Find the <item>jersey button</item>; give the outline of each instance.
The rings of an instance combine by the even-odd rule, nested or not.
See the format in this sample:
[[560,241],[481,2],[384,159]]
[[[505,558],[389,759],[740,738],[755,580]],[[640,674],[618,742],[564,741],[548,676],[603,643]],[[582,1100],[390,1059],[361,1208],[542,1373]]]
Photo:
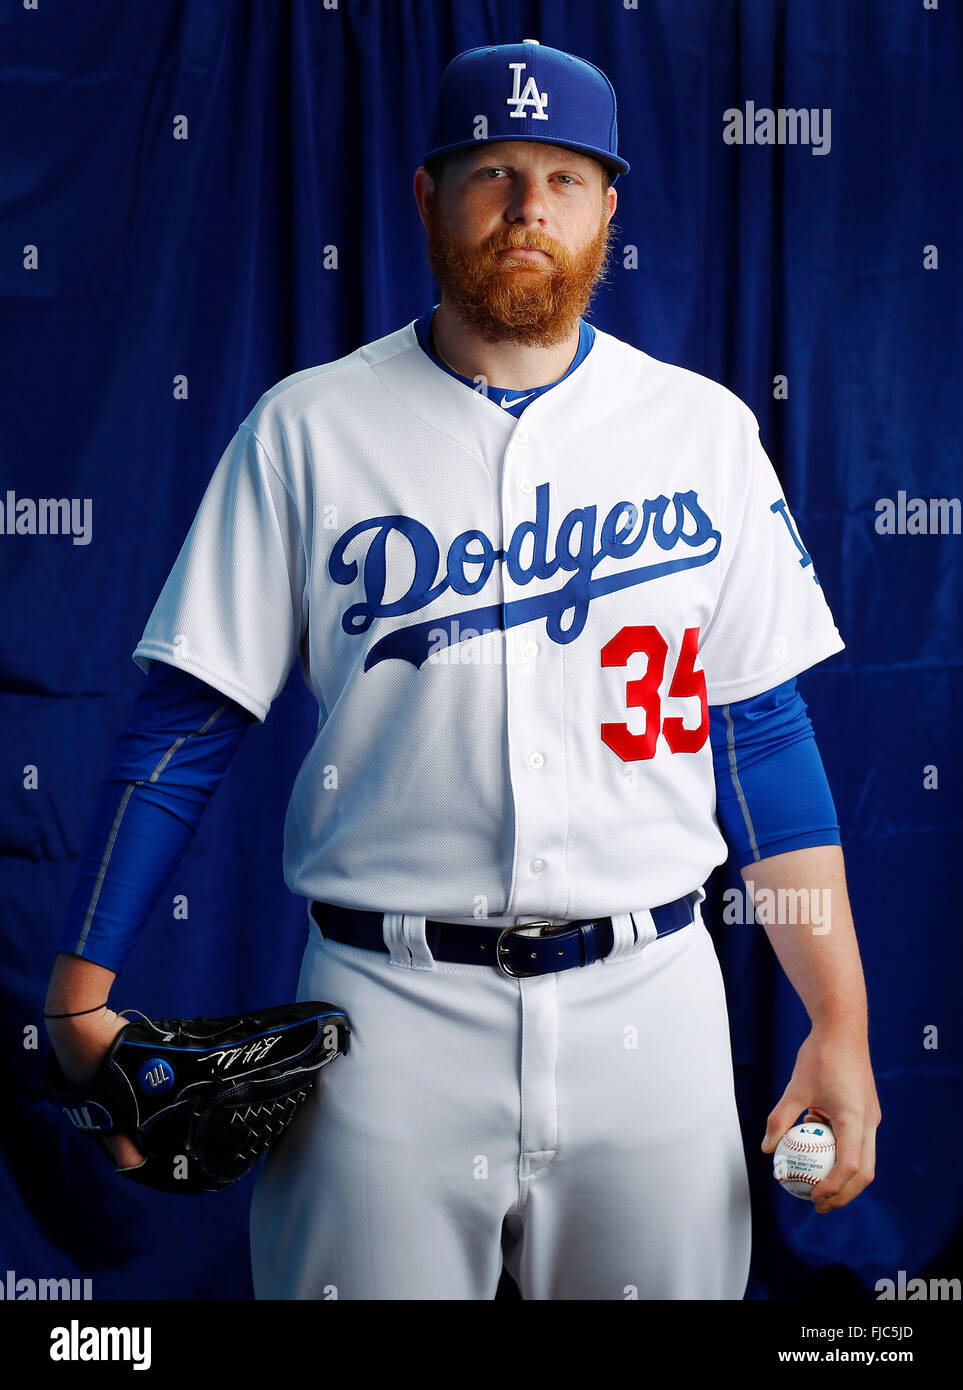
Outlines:
[[513,437],[515,441],[523,444],[527,442],[529,438],[528,432],[523,427],[519,427],[516,431]]
[[544,764],[545,760],[544,756],[539,752],[532,752],[528,758],[528,764],[533,769],[540,769]]
[[534,492],[534,485],[531,479],[521,479],[518,485],[520,491],[524,494],[528,495]]
[[534,659],[538,652],[538,644],[534,641],[527,641],[523,648],[523,654],[525,658],[530,660]]
[[531,873],[536,875],[542,873],[545,867],[544,859],[536,858],[531,861],[529,866]]

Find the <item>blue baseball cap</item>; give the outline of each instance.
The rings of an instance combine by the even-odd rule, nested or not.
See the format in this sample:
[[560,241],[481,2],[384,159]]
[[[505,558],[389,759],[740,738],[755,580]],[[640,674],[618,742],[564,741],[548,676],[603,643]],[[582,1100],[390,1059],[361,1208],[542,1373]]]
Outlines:
[[614,180],[631,167],[618,153],[616,93],[606,76],[595,64],[527,38],[522,43],[474,48],[457,54],[443,73],[424,160],[481,143],[516,140],[558,144],[593,156],[612,171]]

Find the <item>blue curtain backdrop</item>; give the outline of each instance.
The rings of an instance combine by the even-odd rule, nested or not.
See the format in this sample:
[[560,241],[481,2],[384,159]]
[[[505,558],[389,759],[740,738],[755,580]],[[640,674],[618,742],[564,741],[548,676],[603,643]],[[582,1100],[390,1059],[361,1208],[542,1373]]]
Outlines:
[[[596,324],[652,354],[721,380],[754,409],[848,648],[801,679],[838,806],[870,998],[872,1047],[883,1113],[876,1182],[850,1206],[824,1218],[778,1191],[759,1147],[767,1113],[786,1083],[807,1021],[760,928],[721,923],[725,869],[713,880],[709,915],[725,973],[755,1217],[751,1298],[875,1297],[876,1279],[963,1273],[954,1244],[961,1207],[959,969],[954,866],[959,849],[960,536],[877,533],[877,499],[960,495],[961,17],[953,0],[642,0],[544,1],[340,0],[155,0],[151,5],[43,0],[33,9],[12,2],[0,16],[2,403],[5,436],[0,497],[91,499],[87,538],[0,534],[2,1050],[15,1084],[4,1105],[1,1275],[92,1278],[94,1298],[251,1298],[246,1221],[252,1177],[218,1198],[178,1199],[123,1184],[41,1097],[42,1001],[56,937],[101,775],[142,679],[130,656],[223,447],[260,394],[290,372],[336,358],[409,322],[436,300],[410,186],[442,67],[462,48],[534,37],[600,64],[618,91],[622,150],[633,170],[618,182],[619,256],[592,313]],[[282,819],[292,781],[314,732],[315,708],[295,668],[265,727],[251,732],[116,988],[113,1001],[155,1013],[225,1013],[291,996],[305,936],[304,908],[281,880]],[[747,105],[831,111],[830,148],[725,144],[724,112]],[[173,917],[174,894],[187,895],[189,917]]]

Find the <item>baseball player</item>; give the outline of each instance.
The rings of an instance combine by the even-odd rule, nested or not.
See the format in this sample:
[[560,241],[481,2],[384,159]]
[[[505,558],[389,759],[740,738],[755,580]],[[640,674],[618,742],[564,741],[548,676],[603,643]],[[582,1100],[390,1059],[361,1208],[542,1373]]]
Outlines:
[[[831,893],[831,931],[765,922],[773,946],[813,1023],[762,1140],[769,1152],[804,1110],[833,1124],[838,1162],[814,1192],[818,1212],[845,1205],[871,1181],[879,1109],[868,1052],[865,990],[846,892],[836,813],[795,676],[844,647],[750,410],[722,385],[663,362],[587,323],[584,312],[607,267],[617,179],[630,169],[618,152],[615,94],[602,71],[582,59],[528,40],[461,52],[444,71],[428,149],[413,186],[441,299],[413,322],[341,359],[295,373],[262,395],[225,450],[133,656],[148,678],[105,781],[48,994],[51,1035],[64,1070],[89,1071],[119,1027],[105,996],[248,727],[265,720],[296,659],[319,707],[318,729],[294,783],[285,823],[284,878],[305,899],[308,935],[297,997],[333,1001],[352,1022],[352,1049],[324,1079],[259,1171],[251,1209],[252,1274],[259,1299],[491,1299],[506,1267],[526,1299],[741,1299],[750,1267],[750,1208],[721,972],[700,912],[706,878],[730,854],[759,889]],[[136,1145],[118,1135],[118,1166],[141,1162]]]

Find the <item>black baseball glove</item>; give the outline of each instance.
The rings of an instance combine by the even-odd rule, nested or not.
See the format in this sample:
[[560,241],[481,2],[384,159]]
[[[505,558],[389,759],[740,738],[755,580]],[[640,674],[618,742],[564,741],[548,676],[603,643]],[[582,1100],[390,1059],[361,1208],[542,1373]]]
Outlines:
[[157,1019],[130,1023],[118,1033],[95,1075],[81,1087],[71,1087],[52,1052],[46,1060],[44,1079],[48,1095],[77,1129],[94,1138],[113,1164],[108,1135],[129,1134],[146,1160],[138,1167],[115,1170],[134,1181],[168,1192],[197,1194],[219,1191],[242,1176],[290,1124],[316,1082],[321,1067],[348,1050],[350,1030],[346,1016],[331,1004],[313,1001],[279,1006],[229,1018]]

